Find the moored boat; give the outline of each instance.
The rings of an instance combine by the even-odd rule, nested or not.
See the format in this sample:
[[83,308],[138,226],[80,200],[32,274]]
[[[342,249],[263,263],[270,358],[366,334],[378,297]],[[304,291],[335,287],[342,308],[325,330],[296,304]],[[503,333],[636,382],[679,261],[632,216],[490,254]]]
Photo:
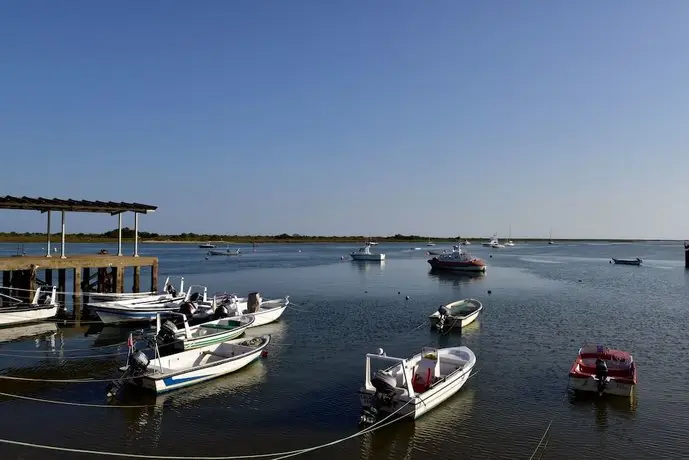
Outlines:
[[202,243],[198,245],[199,248],[206,249],[211,249],[216,248],[216,245],[210,242],[206,242],[208,243]]
[[232,249],[228,246],[225,250],[215,249],[210,250],[207,254],[210,256],[236,256],[241,255],[241,250],[239,249]]
[[4,303],[0,308],[0,326],[19,324],[42,320],[54,317],[57,314],[59,306],[56,300],[56,287],[53,285],[51,291],[47,291],[45,287],[42,286],[37,289],[31,302],[26,302],[8,295],[0,293],[0,297]]
[[97,307],[104,306],[108,307],[117,306],[137,306],[151,304],[167,303],[181,300],[185,298],[184,289],[184,277],[179,277],[179,291],[172,284],[172,277],[167,277],[162,292],[158,293],[139,295],[139,293],[83,293],[89,296],[89,301],[87,305],[90,307]]
[[505,245],[499,242],[497,234],[494,234],[489,242],[481,244],[485,247],[496,248],[505,248]]
[[452,252],[434,257],[428,260],[428,262],[433,269],[453,270],[457,271],[486,272],[486,263],[481,259],[471,256],[468,252],[462,251],[459,245],[455,245]]
[[223,318],[230,318],[238,316],[250,316],[255,318],[255,321],[248,326],[251,327],[256,327],[268,324],[278,320],[285,311],[289,303],[289,295],[282,299],[262,300],[260,293],[250,293],[247,299],[232,298],[227,302],[215,308],[214,315],[216,319]]
[[161,327],[160,320],[160,315],[157,316],[156,329],[156,336],[161,345],[171,345],[174,349],[185,351],[213,344],[227,341],[241,336],[245,331],[249,327],[255,322],[255,318],[251,316],[240,316],[233,318],[216,319],[190,327],[185,314],[175,314],[182,317],[183,323],[183,329],[178,329],[175,323],[169,320],[165,321]]
[[576,391],[596,392],[600,395],[607,394],[630,397],[637,383],[637,367],[631,354],[627,352],[608,348],[604,346],[587,344],[581,347],[575,360],[569,372],[569,378],[570,386]]
[[371,250],[371,245],[367,244],[365,247],[361,248],[357,251],[350,253],[351,258],[356,261],[381,261],[385,260],[385,253],[373,253]]
[[481,312],[483,307],[481,302],[475,299],[462,299],[445,305],[441,305],[438,310],[429,316],[431,326],[436,327],[440,330],[449,329],[456,327],[460,328],[465,327],[475,321]]
[[119,369],[124,372],[120,380],[113,385],[114,389],[109,390],[109,394],[113,395],[123,383],[129,384],[160,393],[188,386],[219,377],[236,371],[246,366],[259,358],[270,342],[270,335],[264,335],[258,337],[235,339],[173,354],[162,358],[156,350],[156,357],[151,359],[141,350],[135,351],[128,356],[127,365]]
[[624,259],[612,258],[612,260],[611,260],[614,264],[639,266],[642,264],[643,260],[637,257],[638,258],[632,259]]
[[[378,354],[366,354],[366,371],[364,385],[359,392],[362,406],[361,423],[375,423],[383,417],[393,414],[400,417],[408,417],[416,419],[445,401],[460,390],[469,377],[476,362],[476,356],[468,347],[462,346],[446,348],[425,348],[419,353],[407,359],[386,356],[381,349]],[[392,365],[376,372],[372,376],[371,360],[388,363]]]

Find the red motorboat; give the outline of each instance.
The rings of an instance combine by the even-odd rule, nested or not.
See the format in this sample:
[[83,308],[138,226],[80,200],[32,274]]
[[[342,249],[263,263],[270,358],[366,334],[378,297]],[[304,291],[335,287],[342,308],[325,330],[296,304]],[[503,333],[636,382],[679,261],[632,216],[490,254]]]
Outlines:
[[473,257],[469,254],[461,250],[459,245],[454,245],[452,253],[442,254],[427,260],[433,269],[438,269],[458,271],[485,272],[486,270],[486,263],[481,259]]
[[608,348],[600,345],[585,345],[579,349],[578,355],[569,372],[570,384],[573,390],[595,392],[600,395],[609,394],[630,397],[637,383],[637,368],[631,354],[627,352]]

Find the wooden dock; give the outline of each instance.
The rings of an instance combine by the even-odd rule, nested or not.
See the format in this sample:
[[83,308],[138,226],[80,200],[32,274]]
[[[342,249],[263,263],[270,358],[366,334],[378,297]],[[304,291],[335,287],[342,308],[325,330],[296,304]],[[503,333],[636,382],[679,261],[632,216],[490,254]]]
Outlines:
[[[158,258],[145,256],[121,256],[105,254],[75,254],[66,257],[24,256],[0,257],[0,272],[2,272],[2,282],[5,293],[17,290],[9,294],[15,297],[30,299],[39,284],[54,285],[53,274],[57,270],[57,292],[64,293],[68,292],[73,296],[75,307],[82,302],[80,298],[89,292],[108,293],[120,293],[124,291],[125,270],[133,267],[133,292],[139,292],[141,285],[141,267],[150,267],[150,291],[158,291]],[[67,270],[71,271],[72,286],[66,286]]]
[[[47,214],[46,241],[46,252],[43,256],[20,254],[8,257],[0,257],[0,272],[2,272],[2,293],[16,298],[31,299],[39,284],[53,286],[53,271],[57,270],[59,303],[64,303],[65,294],[68,293],[67,280],[67,270],[71,271],[72,286],[68,289],[73,298],[75,317],[82,303],[82,296],[90,293],[123,293],[124,287],[125,269],[133,268],[133,292],[140,292],[141,267],[151,267],[151,291],[157,291],[158,277],[158,259],[154,257],[139,257],[138,252],[138,233],[139,215],[154,212],[158,207],[137,203],[90,201],[5,196],[0,198],[0,209],[28,211],[36,211]],[[118,254],[81,254],[67,255],[65,250],[66,220],[66,213],[97,213],[118,216]],[[122,255],[122,215],[126,213],[134,213],[134,254],[129,256]],[[61,216],[61,238],[59,255],[51,253],[51,212],[59,212]]]

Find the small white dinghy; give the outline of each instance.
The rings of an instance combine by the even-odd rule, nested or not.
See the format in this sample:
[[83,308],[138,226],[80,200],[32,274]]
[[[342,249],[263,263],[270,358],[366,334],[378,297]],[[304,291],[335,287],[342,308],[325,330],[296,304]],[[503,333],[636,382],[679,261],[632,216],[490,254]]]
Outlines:
[[432,327],[436,327],[440,330],[449,329],[456,327],[462,328],[474,322],[477,318],[482,310],[482,303],[475,299],[469,298],[456,301],[439,307],[437,311],[428,316]]
[[34,295],[33,300],[29,303],[8,295],[0,293],[0,300],[3,300],[4,305],[0,307],[0,326],[18,324],[43,320],[54,317],[58,313],[59,306],[56,300],[56,287],[52,286],[50,291],[45,290],[46,288],[42,286],[37,289]]
[[[378,354],[367,354],[365,382],[359,393],[362,406],[361,422],[370,424],[394,413],[396,416],[416,419],[440,404],[459,391],[467,380],[476,362],[476,356],[467,346],[445,348],[423,348],[422,352],[408,359],[387,357],[381,348]],[[378,371],[371,375],[371,360],[393,363],[391,367]]]
[[237,339],[214,344],[162,357],[160,355],[154,340],[153,342],[156,355],[156,359],[150,359],[143,351],[139,350],[129,354],[127,361],[127,366],[120,368],[124,373],[119,381],[114,383],[112,388],[108,390],[109,396],[114,396],[123,383],[132,385],[159,393],[165,392],[203,382],[234,372],[248,365],[260,357],[271,340],[270,334],[256,337]]

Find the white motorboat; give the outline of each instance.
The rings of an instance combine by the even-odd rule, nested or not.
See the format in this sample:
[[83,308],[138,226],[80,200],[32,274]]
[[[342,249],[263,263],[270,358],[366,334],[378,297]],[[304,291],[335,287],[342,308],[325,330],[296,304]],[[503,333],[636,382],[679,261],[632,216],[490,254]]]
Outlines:
[[426,246],[432,247],[430,246],[435,246],[435,243],[434,243],[429,239],[427,243],[426,242]]
[[505,246],[506,245],[500,243],[498,239],[497,234],[494,234],[489,242],[481,244],[485,247],[496,248],[504,248]]
[[351,258],[356,261],[381,261],[385,260],[385,253],[375,253],[371,252],[371,245],[367,244],[365,247],[361,248],[357,251],[350,253]]
[[477,318],[482,310],[482,303],[475,299],[462,299],[440,306],[438,310],[429,316],[431,326],[437,327],[439,330],[450,329],[454,327],[462,328],[474,322]]
[[161,357],[155,345],[156,357],[152,360],[141,350],[130,353],[127,360],[127,366],[120,368],[124,373],[119,381],[113,384],[113,388],[109,389],[109,395],[113,397],[124,383],[161,393],[199,383],[234,372],[248,365],[260,357],[270,342],[270,335],[264,335],[258,337],[235,339]]
[[211,249],[216,248],[216,245],[212,243],[209,241],[210,242],[198,244],[198,247],[204,249]]
[[215,249],[208,251],[207,255],[212,256],[236,256],[241,255],[241,253],[240,249],[230,249],[229,244],[225,250]]
[[155,320],[158,313],[164,314],[178,311],[186,314],[188,318],[195,315],[202,317],[210,316],[217,305],[215,300],[209,301],[207,297],[207,287],[199,285],[191,285],[183,298],[178,300],[172,300],[167,299],[154,302],[124,304],[120,302],[89,304],[104,324],[131,322],[150,322]]
[[45,286],[38,287],[31,302],[26,302],[6,294],[0,293],[0,298],[2,298],[4,303],[0,308],[0,326],[32,322],[52,318],[57,314],[59,306],[56,299],[56,287],[52,285],[52,291],[45,290]]
[[485,261],[481,259],[473,257],[467,252],[462,250],[460,245],[455,245],[452,252],[436,256],[428,260],[433,270],[448,270],[474,272],[485,272],[487,268]]
[[178,315],[182,317],[183,323],[183,329],[178,329],[174,322],[169,320],[161,325],[160,315],[157,315],[156,322],[156,335],[161,345],[171,345],[178,350],[185,351],[213,344],[215,344],[240,337],[255,321],[255,317],[251,316],[239,316],[232,318],[226,318],[213,320],[190,327],[185,314],[177,313],[173,314]]
[[511,224],[509,228],[508,238],[507,242],[503,244],[507,247],[511,247],[515,246],[515,244],[511,239]]
[[164,285],[163,292],[145,295],[140,295],[137,293],[84,293],[89,296],[88,306],[93,307],[106,306],[104,307],[121,306],[125,307],[152,304],[166,303],[183,300],[185,298],[184,289],[184,277],[179,277],[179,290],[175,289],[172,283],[172,277],[167,277]]
[[215,309],[215,319],[229,317],[230,318],[238,316],[250,316],[255,318],[255,321],[247,327],[256,327],[268,324],[278,320],[285,311],[289,303],[289,295],[282,299],[263,300],[259,293],[251,293],[247,299],[241,299],[235,296]]
[[[378,354],[367,354],[365,382],[359,393],[362,406],[361,423],[374,423],[386,416],[393,414],[400,417],[408,417],[416,419],[445,401],[460,390],[468,378],[476,362],[476,356],[468,347],[461,346],[446,348],[424,348],[421,352],[408,359],[387,357],[381,348]],[[376,372],[372,376],[371,361],[373,360],[391,364],[391,366]]]

